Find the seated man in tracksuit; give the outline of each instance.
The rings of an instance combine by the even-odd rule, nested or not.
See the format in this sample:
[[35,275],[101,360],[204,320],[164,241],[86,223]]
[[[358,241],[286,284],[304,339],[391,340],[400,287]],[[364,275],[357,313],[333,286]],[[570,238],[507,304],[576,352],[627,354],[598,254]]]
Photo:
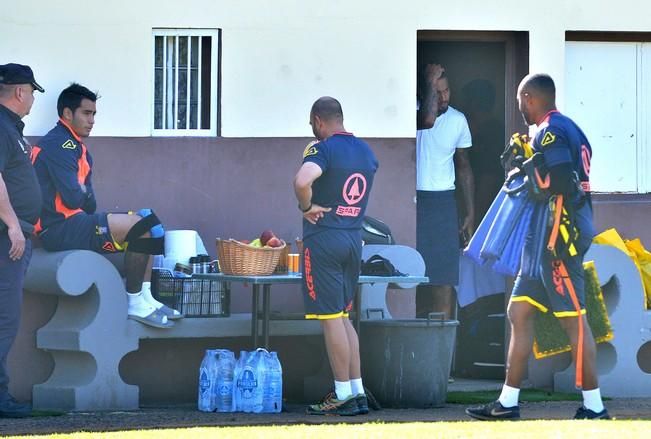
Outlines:
[[42,212],[36,231],[45,249],[51,251],[82,249],[103,253],[125,252],[126,289],[128,294],[128,317],[151,326],[166,328],[173,326],[172,320],[182,317],[180,313],[155,300],[151,295],[150,282],[143,282],[147,273],[151,255],[164,253],[164,233],[160,222],[150,209],[144,209],[136,213],[116,213],[96,212],[96,201],[91,179],[93,163],[91,155],[82,139],[89,136],[94,124],[97,95],[79,84],[72,84],[61,92],[57,104],[59,120],[55,127],[44,136],[33,149],[32,158],[43,196]]

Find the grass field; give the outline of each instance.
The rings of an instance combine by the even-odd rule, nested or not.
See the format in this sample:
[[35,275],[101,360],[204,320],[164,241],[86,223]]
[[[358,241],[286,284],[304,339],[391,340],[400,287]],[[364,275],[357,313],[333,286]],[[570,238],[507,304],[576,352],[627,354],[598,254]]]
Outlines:
[[254,438],[275,439],[298,438],[379,438],[556,438],[637,438],[649,437],[651,426],[650,421],[531,421],[509,422],[467,422],[403,423],[384,424],[380,423],[357,424],[319,425],[269,426],[261,427],[212,427],[103,433],[81,433],[40,436],[18,436],[22,437],[88,439],[94,438],[127,439],[145,438],[156,439],[190,438],[195,439],[224,438],[238,438],[245,439]]

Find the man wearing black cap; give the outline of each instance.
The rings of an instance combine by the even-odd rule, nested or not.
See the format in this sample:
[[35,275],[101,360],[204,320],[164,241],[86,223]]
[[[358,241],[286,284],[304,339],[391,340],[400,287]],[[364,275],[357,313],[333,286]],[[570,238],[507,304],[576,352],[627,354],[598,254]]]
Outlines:
[[29,113],[34,101],[34,90],[45,91],[35,80],[31,67],[17,64],[0,65],[0,280],[0,361],[0,417],[24,417],[30,415],[31,409],[28,404],[18,403],[8,392],[7,357],[18,330],[20,321],[24,278],[31,255],[31,242],[29,238],[39,217],[41,205],[41,193],[38,181],[30,160],[31,146],[23,136],[24,123],[20,120]]

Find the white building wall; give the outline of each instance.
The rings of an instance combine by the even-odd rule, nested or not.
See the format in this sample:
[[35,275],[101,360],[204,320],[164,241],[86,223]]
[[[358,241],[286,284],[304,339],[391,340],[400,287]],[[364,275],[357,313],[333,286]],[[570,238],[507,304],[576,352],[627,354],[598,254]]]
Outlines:
[[56,120],[55,101],[60,90],[73,80],[100,91],[99,113],[94,134],[106,136],[147,136],[151,135],[152,28],[222,28],[222,135],[229,137],[285,137],[310,135],[308,112],[312,101],[322,95],[333,95],[342,101],[348,127],[360,136],[413,137],[414,129],[416,50],[416,30],[461,30],[530,31],[530,70],[549,72],[557,81],[561,110],[564,96],[564,31],[569,30],[613,31],[651,31],[651,4],[641,0],[593,1],[549,0],[545,3],[529,0],[458,0],[454,2],[419,0],[400,2],[381,0],[333,0],[326,2],[291,0],[260,1],[192,0],[88,1],[81,3],[39,0],[22,0],[0,9],[0,61],[30,64],[47,93],[39,97],[27,122],[27,135],[43,135]]

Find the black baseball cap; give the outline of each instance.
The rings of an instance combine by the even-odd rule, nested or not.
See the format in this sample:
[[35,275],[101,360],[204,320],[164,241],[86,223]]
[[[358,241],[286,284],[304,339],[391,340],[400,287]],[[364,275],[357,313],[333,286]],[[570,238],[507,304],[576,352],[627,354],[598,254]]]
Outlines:
[[42,93],[45,91],[36,81],[32,70],[30,66],[12,63],[0,65],[0,84],[31,84],[35,89]]

